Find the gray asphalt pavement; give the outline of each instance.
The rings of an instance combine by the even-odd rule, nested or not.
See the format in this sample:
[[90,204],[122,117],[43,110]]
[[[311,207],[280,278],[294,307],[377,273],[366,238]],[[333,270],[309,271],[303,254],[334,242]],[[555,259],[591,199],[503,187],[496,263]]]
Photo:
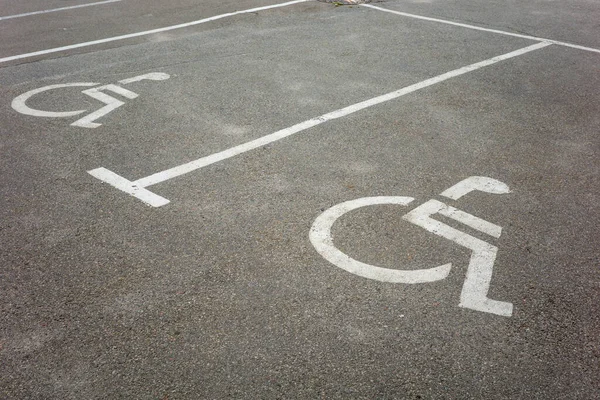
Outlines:
[[[232,16],[190,27],[0,63],[0,399],[305,399],[596,399],[600,390],[600,163],[600,44],[597,36],[600,6],[592,1],[545,2],[373,1],[375,8],[306,2]],[[0,21],[0,58],[173,25],[261,6],[276,5],[277,1],[124,1]],[[82,4],[78,1],[40,1],[0,6],[1,16]],[[451,206],[415,221],[405,215],[432,200]],[[364,205],[330,218],[327,213],[360,198]],[[104,182],[88,172],[100,167],[112,172]],[[481,29],[416,18],[416,15],[475,26]],[[148,193],[165,201],[150,207]],[[530,36],[562,42],[539,44]]]

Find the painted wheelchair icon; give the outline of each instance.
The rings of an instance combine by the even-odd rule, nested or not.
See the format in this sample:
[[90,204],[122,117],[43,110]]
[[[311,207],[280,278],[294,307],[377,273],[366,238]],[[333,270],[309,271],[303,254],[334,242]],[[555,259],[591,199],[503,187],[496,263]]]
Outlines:
[[[513,309],[513,303],[489,299],[487,295],[489,289],[498,248],[486,242],[431,218],[435,213],[452,219],[495,238],[499,238],[502,231],[501,227],[433,199],[422,204],[404,215],[403,219],[471,250],[472,253],[460,297],[459,307],[510,317]],[[331,229],[336,220],[348,212],[366,206],[382,204],[390,204],[406,206],[413,202],[415,198],[394,196],[360,198],[335,205],[321,214],[313,223],[309,236],[311,242],[317,251],[328,261],[338,267],[359,276],[384,282],[412,284],[431,282],[446,279],[452,267],[451,263],[426,269],[412,270],[390,269],[364,263],[354,259],[334,247]],[[472,176],[462,181],[441,193],[444,197],[456,200],[475,190],[493,194],[504,194],[510,192],[509,187],[500,181],[485,177]]]
[[[76,116],[84,113],[88,110],[61,111],[61,112],[41,110],[30,107],[26,103],[30,98],[39,94],[52,90],[73,87],[93,87],[82,91],[82,93],[99,101],[105,105],[99,109],[90,113],[70,124],[72,126],[87,128],[96,128],[102,125],[95,121],[106,115],[112,111],[124,105],[124,102],[104,92],[112,92],[121,96],[127,99],[133,99],[138,98],[139,94],[115,84],[100,85],[99,83],[87,82],[75,82],[73,83],[59,84],[51,85],[29,91],[18,96],[13,100],[11,105],[13,109],[22,114],[38,117],[55,118],[66,118]],[[152,81],[160,81],[169,79],[170,75],[158,72],[153,72],[121,80],[118,83],[125,85],[147,80]]]

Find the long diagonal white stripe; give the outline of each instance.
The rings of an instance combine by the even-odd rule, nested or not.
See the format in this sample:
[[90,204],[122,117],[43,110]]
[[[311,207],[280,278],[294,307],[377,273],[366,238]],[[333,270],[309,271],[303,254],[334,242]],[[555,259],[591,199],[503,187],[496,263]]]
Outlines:
[[237,15],[257,12],[307,2],[313,0],[295,0],[287,2],[273,5],[254,8],[223,14],[194,21],[150,30],[117,36],[91,41],[85,42],[44,50],[12,56],[0,58],[0,63],[5,63],[11,61],[60,52],[80,48],[117,41],[149,35],[177,29],[185,28]]
[[5,20],[19,18],[23,17],[36,15],[56,12],[68,10],[88,7],[101,5],[118,2],[123,0],[105,0],[102,1],[91,3],[82,4],[51,9],[29,12],[25,13],[6,16],[0,16],[0,21]]
[[552,43],[542,42],[527,47],[454,70],[406,87],[402,89],[358,103],[346,107],[303,122],[290,127],[240,145],[231,148],[146,177],[133,182],[103,167],[89,170],[88,173],[98,179],[132,196],[153,207],[160,207],[168,204],[169,200],[149,191],[146,187],[156,184],[246,152],[287,137],[334,119],[343,117],[375,105],[395,99],[402,96],[478,69],[549,46]]
[[549,46],[551,43],[539,43],[508,53],[460,68],[403,88],[365,101],[354,104],[303,122],[290,127],[231,148],[152,175],[133,182],[140,187],[147,187],[190,172],[195,170],[232,157],[266,145],[334,119],[340,118],[356,112],[400,97],[424,88],[487,66]]

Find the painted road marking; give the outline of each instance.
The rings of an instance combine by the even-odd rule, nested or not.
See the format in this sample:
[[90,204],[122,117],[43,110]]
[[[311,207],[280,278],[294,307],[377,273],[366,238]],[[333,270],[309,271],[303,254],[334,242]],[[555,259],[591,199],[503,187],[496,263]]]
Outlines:
[[460,23],[442,19],[434,18],[413,14],[392,10],[369,4],[361,4],[361,6],[398,15],[416,19],[446,24],[475,30],[488,32],[537,41],[547,42],[552,44],[579,49],[586,51],[600,53],[600,49],[593,48],[565,42],[533,36],[486,28],[468,24]]
[[307,2],[313,0],[295,0],[289,2],[266,6],[243,10],[219,15],[203,19],[181,24],[123,35],[85,42],[49,49],[1,58],[0,63],[4,63],[10,61],[29,58],[37,56],[55,53],[64,51],[74,49],[92,46],[105,43],[117,41],[144,36],[172,30],[184,28],[209,22],[237,15],[252,13]]
[[75,126],[87,128],[96,128],[102,125],[94,121],[106,115],[117,108],[125,104],[124,102],[113,97],[101,91],[111,91],[120,94],[129,99],[133,99],[139,96],[137,94],[113,84],[109,84],[95,88],[84,90],[83,93],[105,104],[105,106],[72,123],[71,126]]
[[62,7],[53,9],[44,10],[25,13],[12,15],[8,16],[0,17],[0,21],[5,20],[23,17],[35,15],[55,12],[67,10],[87,7],[101,5],[123,1],[121,0],[106,0],[102,1],[71,6]]
[[58,118],[75,116],[85,112],[87,110],[81,110],[62,112],[55,112],[33,109],[26,105],[26,101],[33,96],[44,92],[56,89],[70,87],[89,87],[98,85],[98,83],[80,82],[75,83],[57,84],[47,86],[29,91],[16,97],[11,104],[12,108],[22,114],[39,117]]
[[[443,237],[471,250],[472,254],[461,293],[459,307],[510,317],[513,309],[512,303],[488,299],[487,294],[489,289],[498,248],[484,241],[467,234],[431,218],[435,214],[443,215],[496,238],[500,237],[501,227],[435,200],[429,200],[406,214],[401,218],[439,236]],[[452,267],[451,263],[431,268],[412,270],[390,269],[364,263],[354,259],[337,249],[334,244],[331,229],[336,220],[348,212],[363,207],[384,204],[409,205],[414,199],[410,197],[367,197],[341,203],[330,208],[316,218],[309,233],[309,239],[319,254],[332,264],[355,275],[384,282],[414,284],[438,281],[446,278]],[[500,181],[485,177],[469,177],[457,185],[469,186],[470,190],[455,193],[461,193],[456,199],[471,191],[476,190],[497,194],[511,193],[508,186]],[[485,185],[479,185],[483,181]]]
[[405,95],[481,68],[549,46],[550,43],[542,42],[527,47],[454,70],[392,92],[331,112],[262,137],[228,149],[151,175],[134,181],[130,181],[105,168],[98,168],[87,172],[100,180],[137,198],[150,206],[158,207],[168,204],[168,200],[159,196],[149,198],[147,194],[139,195],[140,189],[154,185],[235,156],[266,145],[329,121],[349,115],[359,111],[400,97]]
[[[138,94],[115,84],[109,84],[81,91],[85,94],[105,104],[102,108],[72,123],[71,126],[75,126],[87,128],[97,128],[102,124],[94,122],[100,118],[126,103],[103,92],[110,91],[120,95],[128,99],[134,99],[138,97]],[[75,116],[86,112],[87,110],[81,110],[58,112],[40,110],[29,107],[26,103],[32,96],[52,90],[70,87],[87,87],[100,85],[98,83],[82,82],[51,85],[29,91],[16,97],[12,102],[11,107],[22,114],[39,117],[60,118]],[[159,81],[169,79],[170,75],[163,73],[150,73],[118,81],[122,84],[128,84],[145,80]]]
[[309,236],[311,242],[317,251],[329,262],[353,274],[370,279],[384,282],[413,284],[438,281],[447,277],[451,269],[451,263],[427,269],[407,270],[383,268],[361,262],[350,257],[339,250],[334,245],[330,229],[338,218],[350,211],[363,207],[380,204],[393,204],[405,206],[409,205],[414,199],[410,197],[388,196],[380,196],[378,197],[367,197],[349,201],[335,205],[324,212],[314,221]]

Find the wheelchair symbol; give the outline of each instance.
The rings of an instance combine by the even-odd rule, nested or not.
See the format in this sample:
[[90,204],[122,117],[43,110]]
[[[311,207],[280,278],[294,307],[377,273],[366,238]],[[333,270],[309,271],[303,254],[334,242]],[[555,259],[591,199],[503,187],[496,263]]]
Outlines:
[[[134,99],[138,97],[138,94],[115,84],[111,84],[99,86],[99,83],[83,82],[70,83],[51,85],[29,91],[16,97],[12,102],[12,108],[22,114],[40,117],[57,118],[63,118],[75,116],[85,113],[88,110],[81,110],[57,112],[40,110],[29,107],[26,103],[32,96],[51,90],[72,87],[94,87],[81,92],[105,104],[103,107],[75,121],[70,125],[86,128],[96,128],[102,125],[94,121],[125,104],[124,102],[105,93],[107,91],[115,93],[129,99]],[[150,73],[119,81],[120,84],[129,84],[144,80],[159,81],[169,79],[169,75],[165,73]]]
[[[512,303],[488,299],[487,294],[489,289],[498,248],[488,243],[431,218],[435,213],[452,219],[495,238],[500,238],[502,228],[494,224],[435,200],[429,200],[404,215],[403,219],[471,250],[472,252],[461,294],[459,307],[510,317],[513,309]],[[348,212],[362,207],[379,204],[392,204],[408,206],[414,199],[410,197],[390,196],[360,198],[335,205],[318,216],[312,226],[309,236],[311,242],[317,251],[328,261],[338,267],[359,276],[384,282],[413,284],[437,281],[447,277],[452,267],[451,263],[426,269],[412,270],[390,269],[364,263],[350,257],[335,247],[331,233],[331,228],[337,219]],[[456,200],[469,193],[476,190],[494,194],[503,194],[511,192],[507,185],[491,178],[473,176],[462,181],[441,193],[444,197]]]

